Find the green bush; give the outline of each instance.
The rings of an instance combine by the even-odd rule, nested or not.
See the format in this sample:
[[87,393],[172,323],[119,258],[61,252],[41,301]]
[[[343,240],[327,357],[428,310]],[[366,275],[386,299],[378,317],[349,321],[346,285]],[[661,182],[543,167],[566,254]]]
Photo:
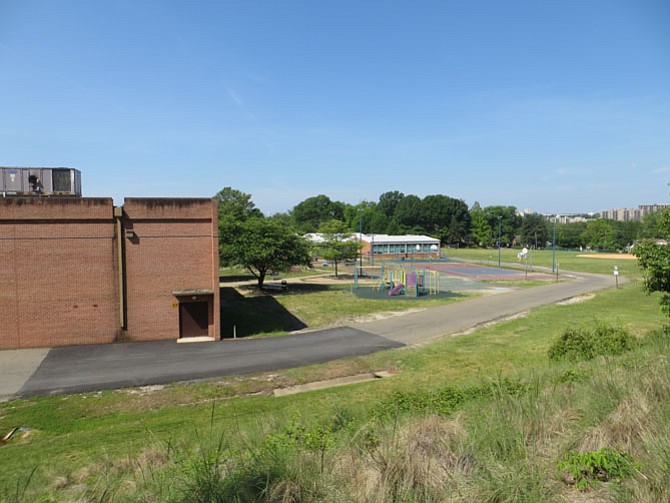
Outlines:
[[619,452],[610,448],[604,448],[598,451],[581,453],[573,452],[566,453],[562,460],[557,463],[557,467],[566,482],[573,484],[580,490],[586,490],[595,485],[600,481],[620,480],[632,474],[639,468],[639,464],[635,462],[629,454]]
[[551,346],[548,351],[548,357],[552,360],[567,360],[572,361],[589,360],[600,355],[619,355],[634,348],[636,344],[636,340],[625,327],[611,325],[603,322],[598,322],[593,329],[579,328],[568,328],[563,333]]
[[594,357],[593,350],[593,343],[588,330],[580,328],[568,328],[562,334],[559,339],[552,344],[549,349],[548,354],[549,359],[556,360],[564,359],[574,361],[590,359]]

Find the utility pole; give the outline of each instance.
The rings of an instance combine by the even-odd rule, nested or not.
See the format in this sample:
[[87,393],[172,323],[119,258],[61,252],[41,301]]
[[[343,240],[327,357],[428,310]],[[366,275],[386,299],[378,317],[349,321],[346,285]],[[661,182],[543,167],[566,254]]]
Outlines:
[[498,265],[500,269],[501,267],[501,248],[502,244],[501,239],[502,221],[502,217],[500,214],[498,217],[499,228],[498,239]]
[[363,256],[362,245],[362,208],[359,207],[359,269],[363,270],[362,269],[362,260]]
[[554,215],[553,237],[552,244],[552,273],[556,272],[555,271],[555,265],[556,243],[556,225],[557,215]]

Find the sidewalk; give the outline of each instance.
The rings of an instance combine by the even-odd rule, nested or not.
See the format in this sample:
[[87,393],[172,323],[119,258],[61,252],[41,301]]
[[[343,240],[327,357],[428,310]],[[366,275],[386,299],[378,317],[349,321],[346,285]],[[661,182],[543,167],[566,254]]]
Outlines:
[[449,335],[456,335],[470,329],[495,321],[513,316],[536,307],[552,304],[595,291],[614,286],[613,279],[608,276],[579,273],[570,273],[575,279],[560,283],[554,283],[537,287],[514,290],[508,292],[480,297],[470,300],[433,308],[396,317],[361,324],[354,327],[406,345],[415,345],[424,343],[436,338]]
[[0,351],[0,401],[10,398],[20,390],[28,379],[32,376],[48,353],[51,349],[45,348],[37,349],[11,350]]

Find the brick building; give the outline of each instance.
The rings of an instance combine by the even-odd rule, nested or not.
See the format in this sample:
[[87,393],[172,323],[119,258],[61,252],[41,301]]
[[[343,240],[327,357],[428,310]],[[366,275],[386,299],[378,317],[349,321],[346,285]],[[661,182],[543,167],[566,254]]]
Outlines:
[[52,197],[17,197],[0,198],[0,349],[105,343],[128,340],[176,340],[199,336],[220,339],[218,272],[218,238],[216,202],[210,199],[173,199],[127,198],[123,207],[115,207],[110,198]]

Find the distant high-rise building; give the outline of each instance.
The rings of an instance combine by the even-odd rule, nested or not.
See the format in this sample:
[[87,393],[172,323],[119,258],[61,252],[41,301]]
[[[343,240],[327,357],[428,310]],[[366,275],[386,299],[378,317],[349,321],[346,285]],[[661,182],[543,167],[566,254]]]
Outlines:
[[601,218],[606,219],[626,222],[633,221],[641,221],[645,215],[659,211],[663,209],[670,208],[670,204],[654,204],[650,205],[641,205],[636,208],[623,208],[604,210],[600,212]]

